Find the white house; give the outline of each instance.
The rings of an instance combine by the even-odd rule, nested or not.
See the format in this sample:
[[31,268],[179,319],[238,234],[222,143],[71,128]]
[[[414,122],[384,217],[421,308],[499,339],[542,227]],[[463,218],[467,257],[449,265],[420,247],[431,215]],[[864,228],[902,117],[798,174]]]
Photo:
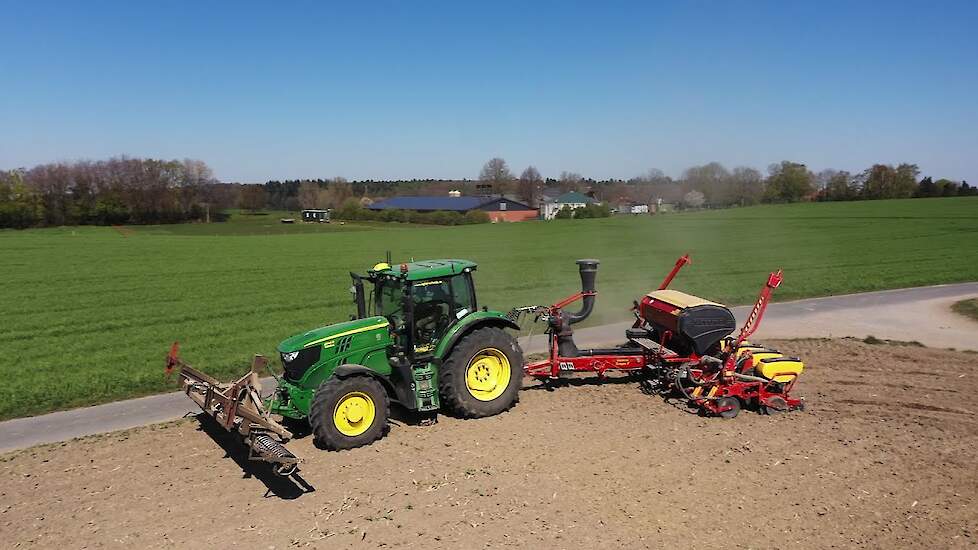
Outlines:
[[545,202],[541,210],[543,219],[548,220],[554,219],[558,211],[565,207],[572,209],[582,208],[586,205],[596,203],[594,199],[575,191],[571,191],[563,194],[550,201]]

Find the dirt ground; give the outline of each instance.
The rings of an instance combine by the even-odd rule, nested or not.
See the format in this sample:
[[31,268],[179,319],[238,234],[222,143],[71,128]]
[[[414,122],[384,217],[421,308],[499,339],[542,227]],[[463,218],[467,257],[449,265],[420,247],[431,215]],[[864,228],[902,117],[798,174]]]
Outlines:
[[808,411],[769,417],[747,412],[732,420],[702,418],[642,392],[634,381],[576,384],[546,392],[528,381],[516,408],[495,418],[464,421],[444,417],[433,427],[397,423],[386,438],[369,447],[338,453],[317,450],[308,436],[289,445],[305,459],[299,484],[272,476],[264,467],[248,464],[236,443],[210,424],[193,419],[21,451],[0,457],[0,530],[4,547],[173,547],[488,548],[897,547],[958,548],[978,546],[978,403],[978,354],[837,340],[768,342],[807,361],[797,394],[807,396]]

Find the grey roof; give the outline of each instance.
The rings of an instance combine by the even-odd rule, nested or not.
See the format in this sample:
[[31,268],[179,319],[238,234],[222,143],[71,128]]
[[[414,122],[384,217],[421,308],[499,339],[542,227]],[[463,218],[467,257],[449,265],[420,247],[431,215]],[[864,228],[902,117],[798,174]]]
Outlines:
[[491,197],[481,196],[466,196],[460,197],[438,196],[399,196],[375,202],[367,207],[372,210],[396,209],[415,210],[439,210],[463,212],[474,209],[490,201]]
[[513,205],[513,210],[537,210],[521,202],[501,196],[483,196],[476,196],[449,197],[443,196],[399,196],[375,202],[366,208],[373,210],[397,209],[429,211],[448,211],[465,212],[487,206],[499,201],[504,201]]
[[571,203],[585,204],[596,203],[595,199],[594,199],[576,191],[573,191],[562,194],[551,201],[558,204],[573,204]]

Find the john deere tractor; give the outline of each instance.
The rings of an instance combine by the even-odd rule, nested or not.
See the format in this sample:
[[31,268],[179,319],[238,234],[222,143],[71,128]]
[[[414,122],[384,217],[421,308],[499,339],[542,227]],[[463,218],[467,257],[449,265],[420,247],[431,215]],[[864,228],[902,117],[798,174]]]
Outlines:
[[185,392],[228,429],[236,429],[247,438],[255,459],[277,463],[280,473],[292,472],[298,460],[281,445],[293,435],[273,418],[273,414],[296,420],[307,420],[316,439],[328,449],[341,450],[369,444],[385,434],[392,400],[408,410],[432,414],[442,408],[468,419],[493,415],[508,410],[517,400],[523,372],[523,355],[514,335],[505,330],[520,328],[503,313],[479,307],[473,282],[476,264],[467,260],[447,259],[398,264],[379,263],[364,275],[351,273],[356,314],[349,321],[333,324],[290,337],[277,346],[284,373],[270,399],[261,400],[256,374],[264,363],[259,356],[250,374],[232,384],[221,384],[179,360],[175,343],[168,360],[168,370],[179,364]]

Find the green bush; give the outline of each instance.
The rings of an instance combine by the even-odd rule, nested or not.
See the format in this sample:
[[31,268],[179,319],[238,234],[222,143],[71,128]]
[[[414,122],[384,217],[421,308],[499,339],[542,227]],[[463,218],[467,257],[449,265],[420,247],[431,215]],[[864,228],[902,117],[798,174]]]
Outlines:
[[388,222],[397,222],[406,223],[409,219],[409,212],[401,209],[389,209],[381,211],[382,220]]
[[24,184],[20,173],[16,171],[4,172],[0,171],[0,227],[8,227],[22,229],[36,225],[40,222],[43,214],[39,197]]
[[559,210],[557,211],[554,217],[556,219],[570,219],[574,217],[574,210],[568,206],[564,206]]
[[463,224],[474,224],[489,223],[490,219],[488,214],[484,211],[480,210],[471,210],[464,215]]
[[407,222],[414,224],[421,224],[426,223],[425,219],[425,214],[415,211],[407,211]]
[[351,198],[346,200],[342,206],[333,212],[333,217],[338,220],[359,221],[376,221],[436,225],[460,225],[486,223],[490,221],[487,212],[474,210],[463,215],[457,212],[447,211],[422,212],[398,209],[388,209],[377,211],[373,211],[363,207],[357,199]]
[[576,219],[599,218],[610,217],[610,208],[605,204],[595,204],[587,204],[583,207],[573,211],[573,217]]
[[432,213],[431,214],[431,219],[430,223],[437,225],[451,225],[451,220],[450,213],[445,211],[437,211]]
[[357,220],[362,219],[363,214],[366,210],[362,206],[359,200],[351,197],[344,201],[340,208],[336,209],[333,213],[333,216],[338,219],[349,220]]

